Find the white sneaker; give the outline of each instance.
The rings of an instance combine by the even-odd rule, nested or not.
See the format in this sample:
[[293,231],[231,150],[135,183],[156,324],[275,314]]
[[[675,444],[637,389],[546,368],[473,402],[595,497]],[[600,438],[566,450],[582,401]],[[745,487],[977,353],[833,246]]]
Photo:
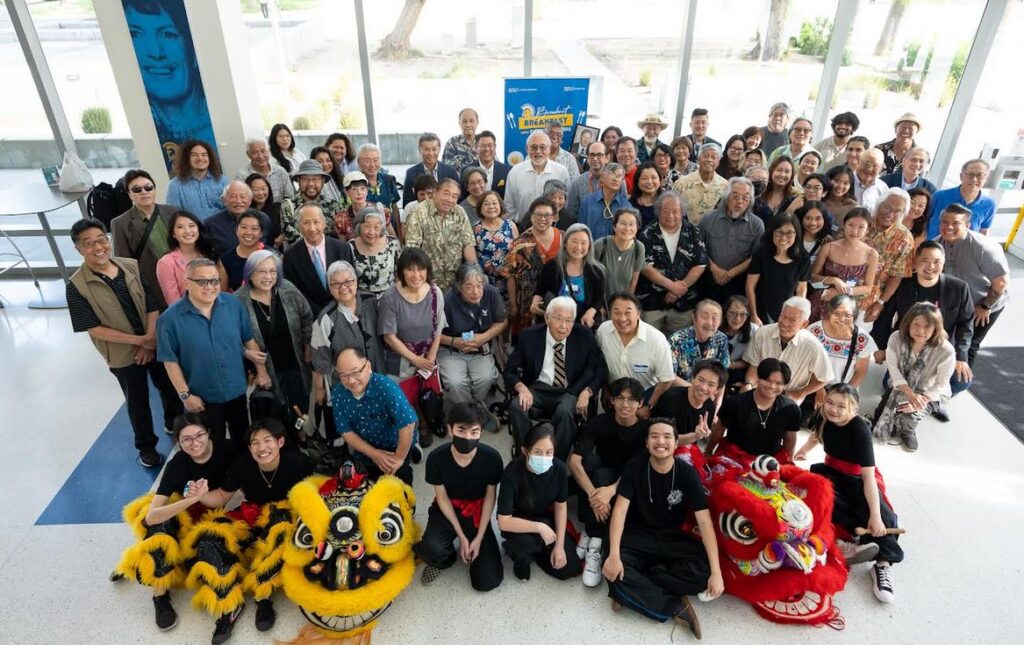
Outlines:
[[871,568],[870,573],[872,581],[872,590],[876,598],[883,603],[890,603],[894,602],[895,598],[892,581],[893,581],[893,571],[890,564],[876,564]]
[[590,538],[589,545],[585,558],[585,564],[582,576],[583,584],[588,587],[595,587],[600,585],[603,576],[602,571],[603,562],[601,550],[602,544],[602,539],[598,538]]
[[588,551],[589,543],[591,539],[589,535],[584,531],[580,533],[580,537],[576,547],[576,552],[579,559],[584,559]]
[[849,566],[865,562],[873,561],[877,555],[879,548],[877,543],[869,543],[861,544],[837,540],[837,543],[847,565]]

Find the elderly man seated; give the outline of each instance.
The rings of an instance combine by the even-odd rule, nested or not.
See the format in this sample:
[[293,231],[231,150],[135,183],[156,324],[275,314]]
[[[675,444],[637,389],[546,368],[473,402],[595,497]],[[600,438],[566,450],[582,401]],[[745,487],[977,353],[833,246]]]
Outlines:
[[742,357],[748,366],[744,391],[753,390],[758,381],[758,366],[765,358],[777,358],[790,368],[791,376],[786,386],[786,395],[800,405],[807,396],[822,388],[834,378],[831,362],[823,346],[812,333],[805,329],[810,315],[810,303],[805,297],[793,296],[784,302],[778,322],[760,327]]
[[607,371],[603,357],[592,332],[576,322],[576,302],[569,296],[560,296],[551,300],[545,311],[545,325],[534,326],[520,332],[518,345],[508,360],[504,374],[506,390],[512,397],[510,408],[511,427],[516,445],[522,445],[533,418],[550,417],[555,433],[555,456],[564,461],[568,458],[576,433],[576,414],[586,416],[593,397],[605,381]]
[[696,305],[693,325],[675,332],[669,339],[675,376],[674,386],[689,386],[694,374],[694,366],[701,360],[715,360],[728,370],[730,363],[729,338],[719,329],[723,316],[722,307],[716,301],[705,299]]
[[273,241],[269,239],[271,228],[270,217],[261,211],[249,209],[252,198],[252,191],[243,181],[233,180],[225,187],[221,198],[225,208],[210,216],[204,223],[206,237],[210,242],[215,253],[218,258],[238,244],[238,240],[236,232],[237,222],[241,215],[248,213],[256,215],[261,221],[263,236],[261,240],[267,246]]

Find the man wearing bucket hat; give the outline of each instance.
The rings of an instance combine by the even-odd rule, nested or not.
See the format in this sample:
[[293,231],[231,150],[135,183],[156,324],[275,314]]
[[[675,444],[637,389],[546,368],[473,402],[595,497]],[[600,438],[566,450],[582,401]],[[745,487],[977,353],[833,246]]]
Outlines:
[[654,150],[659,142],[659,135],[669,124],[663,120],[658,114],[650,113],[642,120],[636,123],[643,133],[637,153],[638,164],[646,161],[652,157]]
[[315,160],[304,160],[291,176],[299,185],[298,193],[292,198],[283,200],[281,206],[281,221],[282,231],[287,246],[293,244],[302,238],[297,226],[297,214],[300,207],[307,202],[313,202],[319,204],[327,222],[327,234],[332,236],[334,231],[333,220],[334,214],[342,209],[342,205],[336,200],[322,195],[324,182],[330,178],[329,174],[323,171],[320,163]]
[[912,148],[917,147],[913,137],[921,130],[921,120],[912,113],[908,112],[899,117],[894,121],[895,135],[894,139],[883,143],[877,146],[884,154],[884,168],[881,174],[891,174],[901,171],[904,155]]

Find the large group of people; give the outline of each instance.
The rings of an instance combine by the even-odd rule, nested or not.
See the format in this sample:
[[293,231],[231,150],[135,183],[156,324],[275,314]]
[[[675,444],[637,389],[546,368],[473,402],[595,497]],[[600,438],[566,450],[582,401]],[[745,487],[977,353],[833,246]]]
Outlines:
[[[145,170],[129,170],[123,181],[134,206],[107,227],[92,218],[76,222],[70,235],[84,262],[66,287],[74,331],[87,333],[123,389],[141,465],[161,466],[147,392],[151,381],[160,393],[165,427],[180,448],[168,464],[145,522],[154,527],[184,508],[221,508],[238,488],[257,505],[282,500],[298,477],[350,460],[370,478],[393,474],[408,483],[435,436],[451,439],[428,453],[423,477],[435,490],[418,553],[428,585],[459,560],[469,564],[472,588],[487,592],[503,582],[502,551],[520,580],[529,580],[532,563],[559,580],[580,575],[588,587],[607,579],[611,599],[657,621],[674,620],[701,634],[690,595],[724,591],[707,496],[694,466],[676,455],[688,447],[748,464],[764,453],[790,464],[823,443],[825,462],[811,467],[834,482],[836,526],[868,533],[842,546],[848,563],[870,561],[873,593],[882,603],[895,600],[891,567],[904,557],[893,536],[897,516],[876,483],[875,441],[918,450],[917,425],[927,413],[948,422],[947,401],[970,386],[980,345],[1008,302],[1009,272],[1003,250],[987,237],[995,204],[980,192],[990,167],[980,159],[964,162],[959,185],[939,190],[926,177],[929,153],[913,141],[922,124],[912,113],[896,118],[894,139],[872,148],[853,112],[834,116],[829,137],[813,143],[811,121],[777,102],[766,123],[715,141],[708,110],[692,110],[690,134],[665,144],[659,138],[667,124],[654,114],[640,121],[636,139],[610,125],[576,157],[563,148],[563,128],[553,124],[528,136],[525,160],[511,168],[496,158],[497,139],[471,107],[458,114],[459,134],[445,142],[429,131],[418,138],[421,162],[409,168],[400,184],[383,166],[379,147],[336,133],[305,155],[284,123],[247,143],[248,164],[229,179],[208,141],[181,142],[164,203],[156,203],[157,180]],[[884,393],[873,415],[861,416],[859,391],[872,361],[885,366]],[[481,439],[507,419],[514,447],[510,464]],[[169,629],[176,619],[166,589],[154,587],[157,626]],[[213,643],[226,641],[241,605],[219,616]],[[258,598],[257,627],[273,626],[270,598]],[[569,495],[577,497],[578,529],[569,512]],[[797,450],[799,429],[811,430],[809,442]],[[679,530],[689,520],[702,537]]]

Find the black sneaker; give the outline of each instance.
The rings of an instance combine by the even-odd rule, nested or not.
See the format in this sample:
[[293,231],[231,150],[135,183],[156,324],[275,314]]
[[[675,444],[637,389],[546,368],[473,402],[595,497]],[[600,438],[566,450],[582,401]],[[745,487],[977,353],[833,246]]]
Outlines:
[[440,568],[427,564],[424,568],[421,575],[421,582],[424,586],[428,586],[435,582],[441,574],[442,570]]
[[908,452],[915,452],[918,448],[918,441],[915,430],[907,430],[903,436],[903,449]]
[[411,448],[411,461],[414,465],[419,464],[422,460],[423,454],[421,450],[418,446],[414,444]]
[[949,422],[950,419],[947,406],[938,402],[931,402],[929,405],[929,411],[932,417],[933,417],[941,422]]
[[695,611],[692,606],[688,597],[683,595],[681,608],[671,617],[675,623],[686,627],[692,632],[696,639],[700,640],[702,637],[700,625]]
[[895,598],[892,582],[892,571],[890,563],[881,564],[875,563],[870,571],[872,582],[872,590],[877,600],[883,603],[890,603],[894,602]]
[[256,601],[256,608],[255,625],[258,631],[264,632],[272,629],[276,621],[276,613],[273,607],[272,599],[268,599]]
[[143,466],[147,468],[155,468],[163,464],[164,458],[162,455],[153,448],[145,448],[139,451],[138,462]]
[[513,567],[514,574],[519,581],[527,582],[530,578],[531,572],[531,568],[529,559],[525,558],[514,560]]
[[176,626],[177,622],[177,615],[171,603],[170,593],[168,592],[162,595],[153,597],[153,602],[155,610],[155,621],[158,628],[163,631],[169,630]]
[[434,437],[432,433],[428,431],[420,433],[419,443],[422,448],[426,448],[430,447],[433,443]]
[[236,608],[233,612],[224,614],[217,619],[214,632],[211,641],[211,645],[219,645],[227,641],[230,637],[232,633],[234,624],[244,609],[244,603]]
[[487,409],[485,416],[484,430],[491,433],[498,433],[500,430],[500,419],[491,411]]

